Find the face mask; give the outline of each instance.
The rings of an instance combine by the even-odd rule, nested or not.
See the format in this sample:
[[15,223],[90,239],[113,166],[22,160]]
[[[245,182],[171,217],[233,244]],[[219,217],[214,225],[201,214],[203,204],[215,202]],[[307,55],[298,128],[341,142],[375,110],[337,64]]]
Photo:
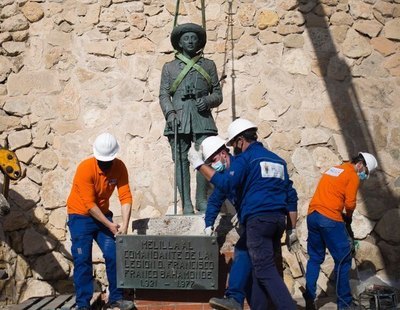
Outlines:
[[211,164],[211,166],[216,172],[220,172],[224,171],[226,167],[225,164],[223,164],[220,160],[215,163]]
[[363,171],[359,172],[358,171],[358,176],[361,181],[363,181],[367,179],[368,175]]

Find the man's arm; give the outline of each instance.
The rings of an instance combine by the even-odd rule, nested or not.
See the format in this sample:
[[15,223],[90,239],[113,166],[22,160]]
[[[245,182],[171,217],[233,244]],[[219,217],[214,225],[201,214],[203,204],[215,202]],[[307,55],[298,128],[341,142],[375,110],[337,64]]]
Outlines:
[[127,232],[130,218],[133,199],[129,184],[129,180],[128,173],[127,169],[124,163],[120,160],[121,166],[121,172],[118,181],[117,186],[118,190],[118,194],[121,205],[122,225],[118,231],[118,234],[126,234]]
[[286,169],[285,176],[288,179],[287,184],[287,200],[286,198],[287,206],[287,210],[288,214],[287,219],[287,230],[295,229],[296,227],[298,213],[297,211],[297,207],[298,197],[297,192],[293,186],[293,183],[291,179],[290,179]]
[[191,147],[188,153],[188,159],[192,167],[196,169],[205,177],[207,181],[211,181],[211,183],[226,195],[228,195],[239,187],[243,183],[246,172],[246,159],[243,157],[236,157],[235,162],[231,165],[229,173],[226,171],[222,173],[216,173],[214,169],[204,163],[202,155],[199,151],[196,151],[194,147]]
[[286,243],[289,250],[292,250],[294,244],[298,243],[297,231],[296,233],[297,216],[298,218],[297,205],[298,199],[297,192],[293,186],[293,182],[289,177],[286,165],[285,168],[285,177],[287,180],[286,186],[287,196],[286,203],[287,201],[287,216],[286,239]]
[[346,187],[345,192],[345,197],[344,206],[346,213],[346,217],[350,219],[352,218],[352,215],[356,206],[356,204],[357,194],[360,183],[358,176],[356,175],[350,174],[350,179]]
[[216,188],[215,187],[213,192],[210,196],[207,203],[207,208],[205,214],[205,227],[213,227],[216,219],[226,198],[226,195],[220,191]]
[[214,169],[207,165],[204,164],[199,167],[198,168],[197,170],[205,177],[207,181],[210,181],[211,179],[214,175],[216,173]]
[[296,228],[298,213],[297,211],[290,211],[288,212],[287,221],[287,230],[291,230]]
[[121,206],[122,212],[121,210],[122,218],[122,226],[119,228],[118,233],[119,234],[127,234],[131,214],[131,210],[132,204],[130,203],[126,203]]
[[95,206],[89,209],[89,214],[97,220],[103,224],[115,235],[117,234],[119,227],[119,225],[108,220],[106,216],[101,212],[100,208],[96,205]]

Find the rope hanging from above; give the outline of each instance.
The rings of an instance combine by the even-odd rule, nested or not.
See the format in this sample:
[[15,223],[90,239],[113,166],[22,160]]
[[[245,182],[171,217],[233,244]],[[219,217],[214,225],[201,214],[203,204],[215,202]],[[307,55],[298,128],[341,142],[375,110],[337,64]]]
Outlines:
[[[211,87],[211,78],[209,75],[197,62],[201,57],[203,48],[206,42],[206,30],[205,7],[205,0],[201,0],[202,22],[202,27],[196,24],[190,23],[179,25],[177,25],[177,21],[179,13],[180,0],[177,0],[175,13],[173,30],[171,34],[171,42],[174,48],[175,52],[175,57],[183,61],[186,65],[184,69],[180,73],[174,82],[172,86],[170,92],[172,96],[178,87],[181,83],[189,71],[193,68],[201,74],[206,80],[210,89]],[[200,54],[195,57],[191,59],[186,58],[181,52],[178,47],[178,42],[177,38],[181,36],[181,31],[180,27],[189,27],[192,31],[196,32],[199,37],[199,41],[201,46]]]
[[[201,0],[201,4],[202,20],[202,25],[204,29],[206,29],[206,25],[205,10],[205,0]],[[175,12],[174,21],[173,27],[176,27],[179,13],[180,1],[181,0],[177,0],[176,4],[176,8]]]

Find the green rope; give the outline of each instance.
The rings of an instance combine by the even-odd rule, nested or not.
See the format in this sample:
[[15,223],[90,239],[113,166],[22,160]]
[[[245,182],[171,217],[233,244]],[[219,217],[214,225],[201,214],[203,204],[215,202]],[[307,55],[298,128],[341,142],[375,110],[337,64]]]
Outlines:
[[201,4],[202,16],[202,24],[204,29],[206,30],[206,25],[205,10],[205,0],[201,0]]
[[212,81],[210,76],[201,66],[197,64],[197,61],[201,58],[201,54],[191,59],[186,58],[183,54],[178,53],[177,52],[176,57],[185,63],[186,65],[184,68],[173,83],[172,88],[171,86],[170,94],[173,95],[184,78],[190,70],[192,68],[193,68],[201,74],[206,80],[210,90],[211,90],[212,86]]
[[[206,30],[206,25],[205,8],[205,0],[201,0],[201,4],[202,20],[202,25],[205,30]],[[174,20],[173,27],[175,28],[177,24],[178,16],[179,14],[180,0],[177,0],[176,5]]]
[[[211,78],[207,72],[200,66],[195,63],[201,58],[202,53],[196,57],[191,60],[186,58],[181,54],[175,50],[175,56],[187,64],[185,67],[180,73],[175,81],[174,81],[170,91],[171,95],[175,93],[176,90],[184,78],[193,66],[206,80],[210,89],[212,83]],[[205,2],[205,0],[201,0],[202,22],[202,26],[206,32]],[[174,29],[176,26],[179,13],[180,0],[177,0],[175,13],[174,20]]]
[[174,21],[173,28],[174,26],[174,29],[177,24],[177,20],[179,12],[180,0],[177,0],[176,8],[175,12]]
[[[191,59],[190,60],[185,57],[182,55],[184,58],[186,61],[185,60],[186,65],[182,71],[180,72],[178,76],[173,83],[170,90],[170,94],[173,95],[177,89],[179,85],[180,85],[184,78],[193,66],[201,57],[201,55],[199,55]],[[178,55],[180,55],[179,53],[175,56],[179,58]]]

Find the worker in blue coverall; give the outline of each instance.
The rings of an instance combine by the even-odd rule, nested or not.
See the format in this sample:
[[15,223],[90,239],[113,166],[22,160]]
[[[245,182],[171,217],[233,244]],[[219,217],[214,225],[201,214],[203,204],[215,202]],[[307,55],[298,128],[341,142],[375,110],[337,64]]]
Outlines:
[[[252,267],[250,258],[246,244],[246,237],[241,228],[240,237],[235,246],[233,263],[231,267],[227,288],[225,292],[225,298],[216,298],[214,297],[210,299],[210,306],[216,309],[235,309],[239,310],[243,309],[245,297],[252,310],[264,310],[267,304],[271,305],[270,300],[266,300],[255,304],[251,302],[251,293],[260,296],[264,296],[257,282],[253,286],[252,281]],[[234,158],[229,152],[229,150],[225,145],[225,140],[218,136],[212,136],[205,139],[200,146],[205,163],[209,165],[217,172],[222,172],[228,170]],[[228,195],[216,188],[208,199],[207,209],[205,215],[205,233],[208,235],[214,235],[214,224],[223,203],[227,198],[234,206],[236,201],[236,196],[233,192]],[[283,276],[282,255],[280,247],[275,253],[277,266],[282,278]],[[237,222],[237,215],[235,215],[236,220]]]
[[[235,246],[233,263],[230,270],[228,285],[225,295],[229,299],[230,305],[230,309],[238,310],[243,309],[244,300],[246,296],[249,304],[251,299],[251,277],[252,267],[246,244],[246,239],[244,234],[242,234]],[[230,164],[234,161],[234,157],[229,153],[229,149],[225,145],[225,140],[217,136],[212,136],[205,139],[201,145],[202,154],[206,163],[210,165],[217,172],[222,172],[229,169]],[[227,195],[216,187],[208,200],[205,216],[205,233],[208,235],[214,235],[214,224],[223,203],[227,198],[235,206],[235,193],[232,192]],[[210,298],[210,305],[215,309],[227,309],[220,306],[218,298]]]
[[[287,210],[291,211],[288,218],[287,233],[290,239],[294,239],[297,211],[297,194],[289,178],[285,161],[275,154],[263,147],[261,143],[257,141],[257,127],[249,121],[244,119],[236,119],[228,128],[229,139],[228,144],[234,147],[235,159],[230,166],[230,170],[219,174],[212,168],[204,164],[200,153],[193,148],[189,151],[189,160],[192,166],[202,173],[214,186],[226,194],[236,192],[236,205],[238,209],[238,219],[245,229],[246,243],[253,268],[253,283],[257,283],[262,289],[258,294],[252,294],[252,303],[259,304],[268,296],[272,301],[275,307],[279,309],[296,309],[296,305],[291,296],[276,267],[274,255],[275,249],[280,248],[280,240],[286,227],[286,216]],[[227,305],[226,309],[233,309]]]

